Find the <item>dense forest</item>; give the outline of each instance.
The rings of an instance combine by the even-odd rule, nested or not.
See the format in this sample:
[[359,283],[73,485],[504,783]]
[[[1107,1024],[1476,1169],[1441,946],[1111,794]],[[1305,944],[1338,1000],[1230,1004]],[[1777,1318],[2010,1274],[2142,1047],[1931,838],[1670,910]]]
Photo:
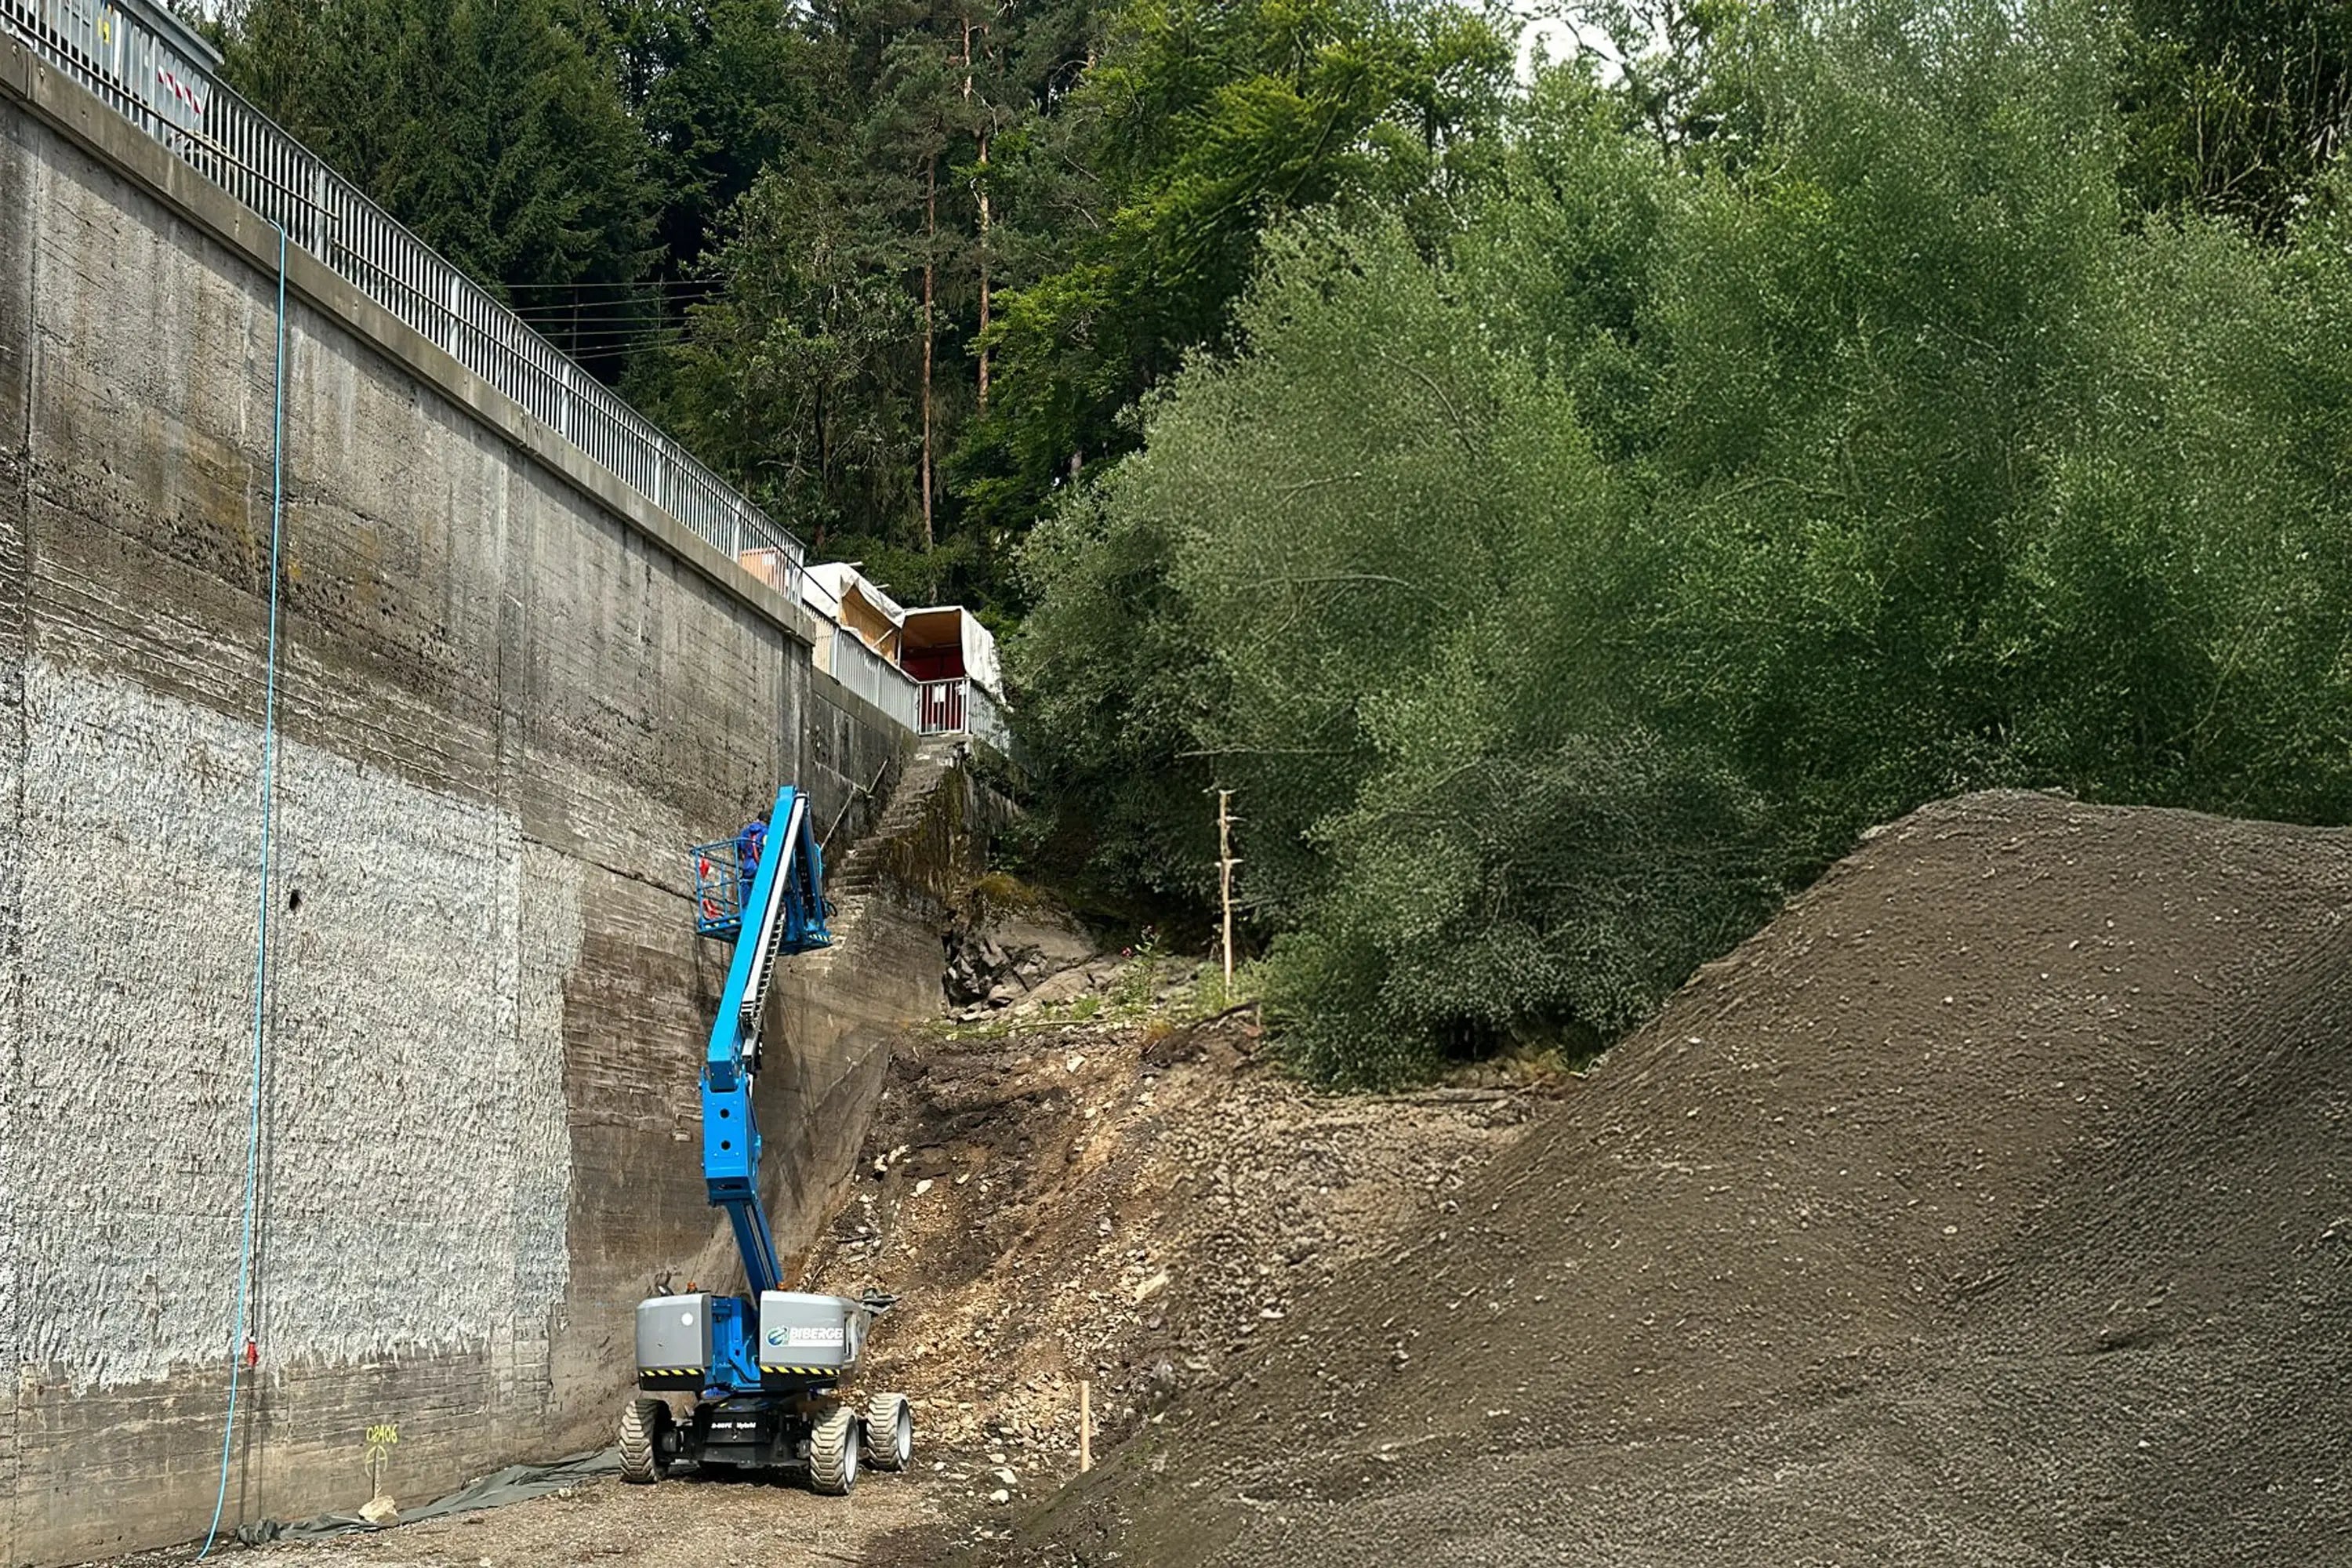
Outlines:
[[1228,316],[1270,224],[1354,195],[1403,210],[1444,197],[1457,152],[1495,123],[1512,61],[1503,37],[1480,17],[1436,6],[1390,14],[1348,0],[1108,8],[1079,0],[252,0],[224,24],[232,82],[536,326],[726,472],[826,557],[855,557],[907,597],[966,597],[1009,618],[1020,605],[1012,552],[1036,518],[1137,443],[1133,408],[1192,351],[1228,343]]
[[2309,822],[2352,822],[2352,9],[2329,0],[1598,0],[1528,27],[1507,14],[1413,0],[255,0],[227,26],[238,85],[814,542],[912,598],[965,597],[1007,631],[1043,811],[1037,854],[1100,891],[1195,916],[1213,883],[1211,785],[1231,786],[1244,818],[1245,910],[1269,1011],[1303,1069],[1341,1082],[1408,1079],[1454,1053],[1606,1042],[1875,822],[1957,790],[2013,784]]

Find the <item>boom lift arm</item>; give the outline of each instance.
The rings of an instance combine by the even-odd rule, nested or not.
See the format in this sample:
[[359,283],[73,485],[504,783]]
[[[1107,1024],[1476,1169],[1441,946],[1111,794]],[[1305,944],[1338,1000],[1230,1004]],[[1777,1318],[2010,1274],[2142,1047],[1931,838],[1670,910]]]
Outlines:
[[[699,926],[716,935],[734,926],[735,948],[725,991],[709,1039],[702,1078],[703,1162],[709,1201],[727,1212],[743,1260],[751,1298],[782,1288],[782,1273],[771,1228],[756,1186],[762,1144],[752,1105],[752,1084],[760,1064],[762,1018],[777,958],[830,945],[823,886],[822,851],[810,825],[807,797],[789,784],[778,791],[765,844],[746,889],[735,870],[736,898],[703,896]],[[700,865],[709,866],[711,845],[700,850]]]

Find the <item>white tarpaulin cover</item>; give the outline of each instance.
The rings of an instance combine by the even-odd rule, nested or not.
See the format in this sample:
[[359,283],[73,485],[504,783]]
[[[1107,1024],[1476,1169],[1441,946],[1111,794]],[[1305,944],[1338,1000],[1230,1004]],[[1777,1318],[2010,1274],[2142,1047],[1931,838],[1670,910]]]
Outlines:
[[1003,695],[1001,667],[996,642],[992,633],[971,613],[965,612],[961,615],[964,664],[966,675],[1000,699]]

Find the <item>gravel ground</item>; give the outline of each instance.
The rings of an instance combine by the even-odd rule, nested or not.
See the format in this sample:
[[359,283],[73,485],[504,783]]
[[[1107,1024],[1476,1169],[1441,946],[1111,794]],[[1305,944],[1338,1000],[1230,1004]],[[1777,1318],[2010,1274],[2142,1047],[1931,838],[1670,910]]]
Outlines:
[[[1179,1026],[1164,1016],[1108,1026],[1044,1013],[982,1028],[934,1031],[900,1049],[866,1154],[867,1183],[840,1217],[814,1264],[823,1289],[897,1290],[902,1303],[869,1349],[875,1378],[912,1394],[925,1431],[1004,1458],[970,1471],[973,1511],[960,1529],[982,1542],[1003,1540],[1011,1513],[1076,1473],[1081,1384],[1088,1384],[1097,1453],[1154,1425],[1190,1387],[1221,1384],[1262,1340],[1282,1333],[1291,1311],[1349,1267],[1387,1253],[1411,1226],[1454,1211],[1465,1181],[1519,1137],[1542,1102],[1538,1092],[1500,1086],[1378,1099],[1318,1096],[1257,1062],[1255,1029],[1243,1015]],[[952,1529],[894,1543],[919,1560],[940,1549]]]
[[[1518,1138],[1556,1083],[1529,1089],[1501,1082],[1381,1099],[1318,1096],[1264,1067],[1247,1013],[1196,1019],[1188,973],[1104,960],[1040,987],[1034,1000],[911,1035],[895,1047],[887,1088],[863,1158],[866,1180],[803,1266],[809,1287],[855,1293],[871,1285],[901,1296],[869,1343],[861,1386],[904,1390],[915,1402],[918,1463],[903,1476],[866,1473],[851,1500],[815,1498],[793,1485],[675,1477],[650,1489],[600,1479],[564,1495],[365,1534],[229,1550],[223,1560],[256,1563],[496,1564],[934,1563],[961,1545],[1011,1550],[1013,1520],[1078,1472],[1080,1385],[1088,1384],[1097,1453],[1151,1426],[1189,1387],[1217,1383],[1298,1305],[1351,1265],[1385,1253],[1413,1225],[1454,1212],[1465,1181]],[[118,1568],[177,1568],[193,1555],[184,1550],[124,1559]]]
[[[942,1498],[958,1494],[934,1474],[865,1478],[850,1499],[818,1498],[787,1484],[674,1478],[652,1488],[629,1487],[605,1477],[562,1494],[376,1531],[218,1551],[212,1561],[270,1568],[352,1563],[383,1568],[533,1568],[538,1565],[618,1563],[652,1568],[790,1568],[801,1564],[906,1561],[872,1554],[884,1534],[936,1529]],[[191,1562],[193,1552],[174,1551],[120,1559],[121,1568],[157,1568]]]

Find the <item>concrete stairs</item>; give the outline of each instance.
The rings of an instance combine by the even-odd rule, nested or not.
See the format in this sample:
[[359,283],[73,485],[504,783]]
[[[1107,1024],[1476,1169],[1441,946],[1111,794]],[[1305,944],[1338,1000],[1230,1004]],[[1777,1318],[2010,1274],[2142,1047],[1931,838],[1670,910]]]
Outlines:
[[831,923],[837,942],[862,918],[865,905],[879,886],[886,871],[890,846],[919,826],[931,805],[931,796],[957,767],[968,742],[959,738],[941,738],[922,742],[899,771],[881,816],[837,860],[829,863],[825,891],[838,911]]

